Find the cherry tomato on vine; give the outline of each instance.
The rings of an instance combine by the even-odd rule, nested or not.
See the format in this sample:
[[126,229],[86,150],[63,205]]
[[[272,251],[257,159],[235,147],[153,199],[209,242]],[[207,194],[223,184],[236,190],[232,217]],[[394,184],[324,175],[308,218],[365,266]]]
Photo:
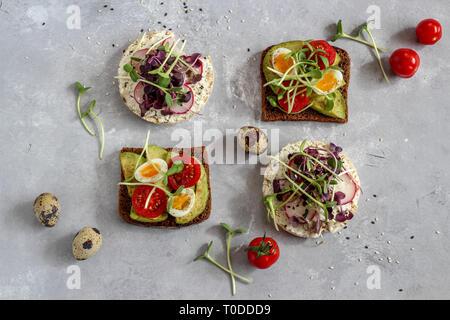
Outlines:
[[416,33],[419,43],[426,45],[430,45],[434,44],[441,39],[442,35],[442,29],[441,25],[437,20],[431,19],[425,19],[418,24],[416,28]]
[[420,60],[419,56],[415,51],[411,49],[401,48],[393,52],[390,58],[389,62],[392,69],[394,73],[396,73],[399,77],[406,78],[410,78],[415,74],[418,69],[420,64]]
[[249,262],[254,266],[261,269],[265,269],[270,267],[272,265],[278,260],[280,253],[279,248],[277,242],[273,239],[264,235],[264,237],[258,237],[252,240],[249,245],[247,249],[248,257]]

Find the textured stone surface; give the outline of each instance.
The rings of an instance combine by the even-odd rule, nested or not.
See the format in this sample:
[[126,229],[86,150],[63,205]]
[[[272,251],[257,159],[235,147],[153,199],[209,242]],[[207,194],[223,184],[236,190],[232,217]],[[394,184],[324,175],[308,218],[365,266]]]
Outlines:
[[[352,70],[349,92],[349,120],[348,124],[292,123],[264,123],[260,121],[259,53],[268,46],[283,41],[298,39],[329,39],[334,35],[336,21],[342,17],[345,31],[350,32],[371,15],[366,11],[373,1],[282,1],[188,1],[188,14],[180,1],[91,1],[22,1],[2,0],[0,10],[1,49],[0,101],[2,152],[0,159],[0,254],[0,298],[135,298],[202,299],[231,297],[230,278],[207,261],[191,262],[214,239],[212,255],[224,264],[224,234],[218,225],[221,221],[250,231],[233,239],[233,262],[235,271],[255,279],[251,286],[238,282],[237,289],[239,299],[261,299],[368,298],[449,298],[449,229],[450,159],[448,143],[450,116],[448,108],[450,74],[448,33],[445,27],[450,25],[447,1],[432,1],[425,6],[422,1],[378,1],[382,29],[373,31],[377,42],[392,50],[381,55],[392,84],[385,84],[373,53],[368,47],[345,39],[335,42],[351,54]],[[279,128],[279,146],[305,138],[333,142],[341,146],[358,168],[364,193],[356,216],[342,234],[326,235],[321,245],[276,232],[266,220],[261,198],[261,165],[213,165],[211,169],[213,210],[210,219],[202,224],[179,230],[154,230],[125,224],[117,213],[117,183],[120,176],[118,155],[122,146],[140,147],[148,129],[152,129],[151,142],[167,147],[174,146],[185,129],[192,134],[195,128],[217,129],[224,135],[245,125],[253,125],[266,130],[272,144]],[[186,37],[188,51],[211,55],[215,66],[216,80],[212,96],[201,114],[186,122],[171,126],[155,126],[139,119],[123,105],[113,78],[123,50],[140,35],[140,29],[160,29],[163,25]],[[84,107],[94,98],[106,129],[105,160],[98,160],[99,142],[83,129],[77,117],[75,81],[94,87],[83,96]],[[278,240],[282,251],[279,261],[269,270],[255,270],[247,262],[243,247],[254,237],[265,232]],[[103,245],[98,254],[86,261],[78,262],[72,257],[71,242],[77,231],[85,225],[97,226],[103,233]],[[407,47],[417,50],[422,60],[418,73],[411,79],[396,78],[388,68],[388,57],[394,48]],[[42,227],[33,215],[33,200],[43,192],[51,192],[59,198],[64,214],[53,229]],[[444,27],[444,37],[435,46],[422,46],[416,42],[414,28],[419,21],[431,17],[438,19]],[[78,3],[81,9],[81,30],[66,28],[67,6]],[[81,290],[68,290],[66,269],[75,263],[81,269]],[[367,289],[367,266],[378,265],[381,273],[381,289]],[[215,145],[223,145],[220,136]],[[271,152],[279,151],[272,145]]]

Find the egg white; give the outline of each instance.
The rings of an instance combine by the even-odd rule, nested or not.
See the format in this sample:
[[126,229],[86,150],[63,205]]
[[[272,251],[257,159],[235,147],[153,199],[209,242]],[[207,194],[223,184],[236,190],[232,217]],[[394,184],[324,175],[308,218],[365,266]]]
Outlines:
[[171,205],[172,201],[168,202],[167,210],[169,214],[175,217],[180,217],[184,216],[189,213],[192,209],[194,205],[195,201],[195,193],[193,189],[191,188],[186,188],[188,189],[183,189],[183,191],[179,194],[187,194],[190,200],[189,205],[189,206],[182,210],[172,208]]
[[[167,162],[161,159],[156,158],[148,161],[141,165],[136,171],[135,178],[140,182],[156,182],[162,179],[165,173],[167,172],[168,168]],[[153,164],[158,164],[160,168],[159,170],[160,172],[156,175],[152,177],[144,177],[141,172],[148,166]]]
[[[286,48],[278,48],[273,52],[272,57],[272,67],[276,70],[280,72],[282,71],[277,70],[275,66],[275,60],[279,55],[283,54],[287,54],[291,52],[292,51]],[[289,59],[292,59],[293,63],[295,63],[294,59],[292,57]],[[293,73],[293,70],[292,70],[288,73],[291,74]]]
[[333,92],[340,87],[341,87],[344,81],[343,78],[343,74],[339,70],[329,69],[324,75],[324,76],[329,73],[332,73],[335,78],[336,78],[337,82],[337,83],[332,89],[324,91],[316,87],[316,85],[322,80],[317,81],[317,82],[313,87],[312,89],[318,94],[321,95],[326,95]]

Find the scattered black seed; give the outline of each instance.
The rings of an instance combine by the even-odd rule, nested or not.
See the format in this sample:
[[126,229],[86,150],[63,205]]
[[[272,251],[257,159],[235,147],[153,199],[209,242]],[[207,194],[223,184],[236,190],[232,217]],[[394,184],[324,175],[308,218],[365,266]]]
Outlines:
[[413,234],[410,238],[410,239],[414,239],[414,235]]
[[111,11],[115,10],[113,9],[115,8],[110,8]]
[[347,229],[348,226],[344,226],[344,229]]
[[402,292],[403,292],[403,289],[400,289],[397,291]]
[[368,246],[367,245],[363,248],[368,249]]
[[183,2],[183,5],[186,6],[186,2]]
[[166,25],[163,25],[163,28],[166,28]]
[[125,49],[124,48],[123,53],[125,53]]
[[349,238],[351,237],[346,237],[347,240],[351,239]]
[[371,221],[371,224],[375,224],[375,221]]
[[185,10],[186,15],[188,12],[188,10]]
[[42,23],[43,27],[46,23],[44,22]]
[[161,21],[156,22],[159,24],[161,24]]
[[168,14],[169,13],[164,13],[164,16],[167,16]]
[[247,51],[250,52],[250,48],[248,48]]
[[142,33],[144,30],[145,29],[141,29],[140,32]]
[[376,198],[378,196],[375,194],[373,194],[373,197]]
[[105,8],[107,8],[109,6],[105,4],[104,7]]
[[170,31],[172,31],[172,28],[167,29]]
[[112,44],[112,47],[115,47],[115,44]]
[[199,11],[203,11],[203,9],[201,8],[199,8]]
[[164,2],[161,2],[160,5],[164,5]]

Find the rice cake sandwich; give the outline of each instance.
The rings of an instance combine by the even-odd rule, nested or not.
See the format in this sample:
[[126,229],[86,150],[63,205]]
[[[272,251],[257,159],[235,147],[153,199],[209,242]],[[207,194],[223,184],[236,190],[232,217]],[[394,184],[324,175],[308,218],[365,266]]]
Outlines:
[[202,57],[200,53],[186,54],[184,51],[186,40],[177,39],[171,31],[155,31],[137,40],[126,49],[120,62],[117,76],[120,94],[126,106],[134,113],[146,121],[159,124],[173,124],[189,119],[200,112],[207,102],[212,92],[214,81],[214,70],[210,56]]
[[358,200],[361,192],[360,181],[355,167],[350,159],[342,153],[342,149],[332,143],[328,144],[318,141],[305,141],[288,144],[275,156],[273,156],[265,172],[263,186],[263,200],[268,210],[268,218],[272,218],[276,229],[280,227],[289,233],[299,237],[314,238],[320,237],[323,231],[334,232],[341,230],[354,215],[357,209]]

